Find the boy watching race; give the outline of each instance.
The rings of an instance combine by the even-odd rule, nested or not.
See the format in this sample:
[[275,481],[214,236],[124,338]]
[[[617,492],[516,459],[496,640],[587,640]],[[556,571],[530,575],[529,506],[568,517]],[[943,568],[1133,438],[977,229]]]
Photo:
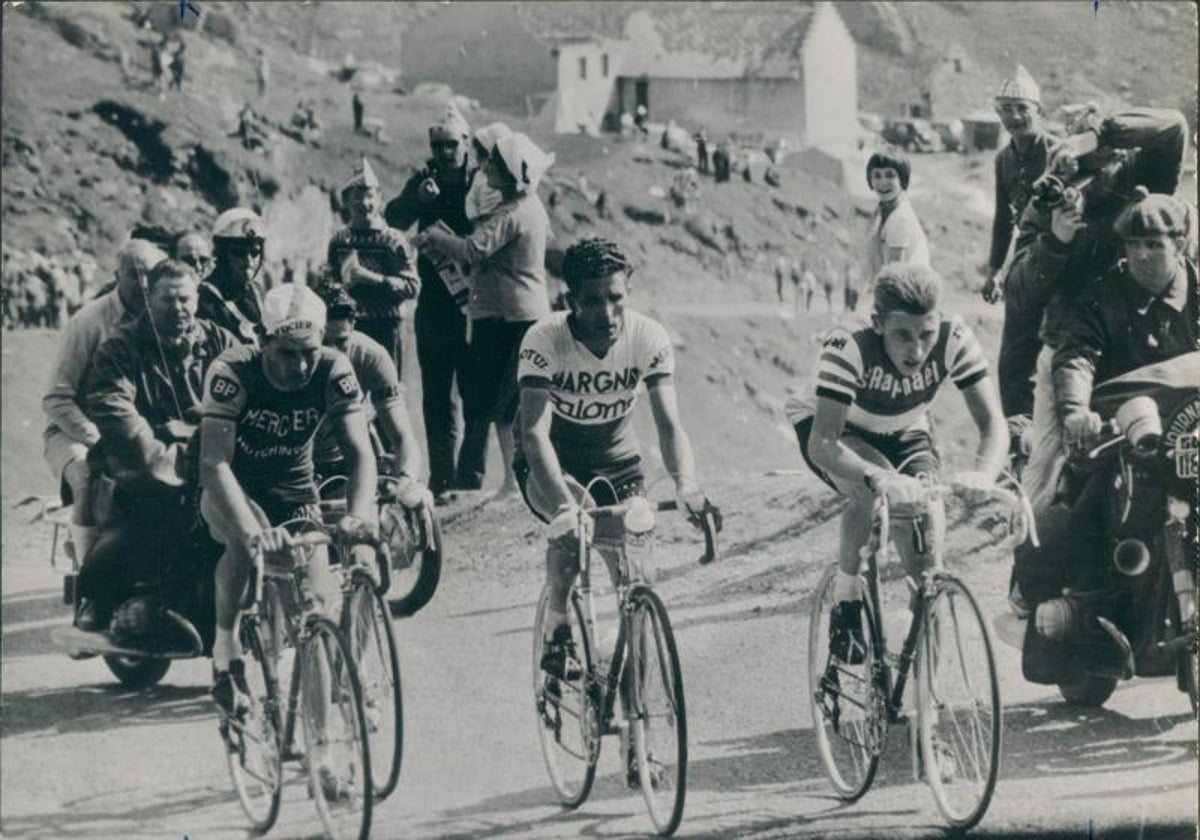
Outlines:
[[[339,530],[350,535],[375,527],[376,464],[363,411],[359,384],[346,356],[322,345],[327,309],[316,293],[299,283],[275,287],[264,297],[260,347],[244,345],[226,351],[211,364],[205,380],[200,433],[201,514],[215,540],[225,547],[216,570],[216,633],[213,647],[214,681],[212,695],[224,714],[234,717],[249,708],[238,631],[239,601],[246,586],[255,546],[270,554],[281,551],[293,541],[281,523],[300,516],[321,521],[313,463],[313,437],[327,418],[348,467],[348,515],[339,524]],[[324,550],[316,550],[310,558],[308,578],[323,612],[337,614],[341,595]]]
[[927,410],[948,377],[959,388],[980,434],[975,470],[955,476],[969,504],[984,502],[1005,463],[1008,446],[1007,429],[984,354],[969,328],[956,316],[945,317],[939,310],[941,278],[926,265],[900,263],[887,266],[875,277],[872,326],[853,331],[838,327],[827,335],[817,362],[814,392],[803,398],[788,400],[787,413],[796,430],[802,456],[815,475],[850,501],[841,518],[839,561],[830,631],[831,654],[850,664],[859,664],[864,649],[858,581],[860,550],[870,537],[874,497],[881,495],[902,512],[921,513],[922,552],[909,540],[895,541],[909,575],[916,579],[928,566],[940,567],[946,513],[940,499],[929,499],[926,482],[937,479],[941,464],[932,436]]
[[[545,640],[541,668],[556,678],[578,679],[580,667],[568,623],[567,598],[578,568],[579,539],[590,539],[590,533],[579,534],[577,514],[588,482],[599,475],[609,480],[612,491],[603,482],[593,489],[592,500],[603,507],[645,493],[645,479],[631,415],[639,382],[645,382],[665,464],[674,481],[680,502],[693,517],[713,509],[695,480],[692,448],[680,421],[673,378],[674,358],[670,339],[660,323],[626,308],[633,266],[618,244],[598,238],[579,241],[566,250],[562,265],[570,311],[545,318],[529,329],[520,346],[518,377],[520,390],[514,471],[527,504],[536,517],[548,524],[546,562],[551,636]],[[609,519],[597,524],[595,546],[611,567],[624,538],[623,522]]]

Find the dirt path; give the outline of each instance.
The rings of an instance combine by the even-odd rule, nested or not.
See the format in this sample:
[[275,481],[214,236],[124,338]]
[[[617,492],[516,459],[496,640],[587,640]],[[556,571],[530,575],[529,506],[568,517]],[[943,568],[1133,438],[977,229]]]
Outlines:
[[[822,495],[746,478],[717,489],[727,508],[726,558],[714,566],[699,567],[696,539],[677,523],[661,522],[659,588],[670,608],[682,652],[690,727],[691,777],[681,837],[936,837],[940,820],[927,789],[912,780],[903,728],[892,732],[881,778],[861,802],[845,807],[830,797],[815,750],[805,695],[806,599],[836,535],[836,508]],[[616,740],[605,742],[597,788],[579,812],[564,813],[554,805],[533,728],[529,674],[531,617],[539,583],[538,537],[530,518],[512,502],[462,510],[447,526],[450,558],[441,590],[427,610],[398,624],[404,666],[407,739],[401,789],[377,810],[375,837],[552,837],[645,835],[650,826],[639,797],[620,784]],[[208,662],[177,662],[162,685],[139,694],[120,691],[99,661],[70,662],[51,646],[49,630],[65,621],[56,579],[45,566],[43,536],[26,528],[6,534],[3,616],[3,835],[39,837],[246,837],[245,824],[227,777],[207,692]],[[1026,836],[1100,836],[1193,837],[1197,788],[1196,729],[1184,699],[1166,679],[1126,683],[1102,711],[1079,712],[1062,706],[1055,691],[1021,681],[1016,651],[999,647],[1005,714],[1004,764],[1000,786],[980,833],[1026,832]],[[971,558],[970,569],[959,564],[990,612],[998,611],[1006,567],[978,531],[963,530],[952,555]],[[321,828],[298,780],[288,786],[276,837],[316,837]]]

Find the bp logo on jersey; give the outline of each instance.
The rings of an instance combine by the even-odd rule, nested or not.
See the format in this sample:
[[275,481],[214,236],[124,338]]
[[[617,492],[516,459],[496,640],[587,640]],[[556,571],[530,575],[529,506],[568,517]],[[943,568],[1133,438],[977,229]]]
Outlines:
[[221,403],[227,403],[237,397],[240,392],[240,387],[238,383],[231,379],[221,375],[217,374],[213,376],[209,389],[211,396],[217,401]]
[[348,398],[356,397],[358,393],[358,387],[356,379],[352,373],[347,373],[337,377],[334,381],[334,386],[337,392],[341,395]]

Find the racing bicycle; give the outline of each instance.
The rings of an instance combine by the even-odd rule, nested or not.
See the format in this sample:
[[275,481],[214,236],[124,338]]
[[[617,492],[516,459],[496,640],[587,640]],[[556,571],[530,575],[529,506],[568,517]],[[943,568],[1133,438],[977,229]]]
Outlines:
[[[321,524],[306,518],[284,523],[295,539],[284,552],[271,556],[256,548],[252,581],[247,590],[239,631],[243,647],[249,710],[239,717],[223,717],[219,725],[233,782],[240,803],[256,832],[267,832],[277,820],[282,794],[284,761],[298,761],[304,766],[315,807],[329,837],[368,838],[374,797],[367,718],[354,648],[340,627],[317,609],[307,579],[307,567],[313,552],[322,551],[333,541]],[[337,571],[347,597],[355,591],[356,569],[345,562],[349,552],[339,551]],[[297,729],[301,731],[304,746],[298,744]]]
[[[911,741],[915,776],[928,782],[940,812],[952,830],[964,831],[976,825],[985,814],[996,785],[1001,759],[1002,715],[998,676],[989,629],[974,595],[961,579],[939,567],[926,570],[917,584],[907,578],[911,595],[911,619],[898,655],[888,651],[879,585],[880,566],[886,562],[892,522],[912,523],[911,538],[921,547],[920,513],[900,516],[890,510],[885,496],[880,495],[874,505],[869,541],[862,551],[865,567],[857,582],[863,607],[862,643],[853,642],[840,657],[830,650],[829,618],[835,603],[836,564],[827,569],[818,584],[811,604],[808,644],[809,700],[818,749],[827,778],[841,800],[852,803],[864,795],[874,780],[889,727],[907,718],[902,703],[909,676],[915,681],[917,730]],[[1033,524],[1028,505],[1012,475],[1005,475],[991,496],[1010,509],[1008,545],[1020,544]],[[930,484],[928,493],[942,495],[953,492],[950,487]]]
[[[602,630],[593,595],[591,558],[593,549],[588,540],[580,540],[579,573],[569,593],[568,616],[581,670],[576,679],[559,679],[541,670],[542,641],[547,632],[548,589],[544,588],[538,602],[533,635],[533,686],[539,739],[549,776],[562,804],[574,810],[586,800],[594,783],[602,736],[620,734],[626,750],[627,783],[640,788],[653,824],[660,835],[671,836],[682,820],[686,793],[688,752],[686,708],[679,654],[665,606],[649,583],[650,544],[631,552],[629,533],[618,547],[613,572],[617,611],[616,641],[610,655],[601,643],[612,635]],[[585,514],[597,520],[624,517],[638,503],[647,514],[651,504],[640,496],[621,504],[580,510],[579,532],[583,533]],[[707,510],[694,522],[704,531],[707,549],[702,562],[715,560],[717,524],[714,513]],[[678,510],[674,500],[655,504],[656,511]]]

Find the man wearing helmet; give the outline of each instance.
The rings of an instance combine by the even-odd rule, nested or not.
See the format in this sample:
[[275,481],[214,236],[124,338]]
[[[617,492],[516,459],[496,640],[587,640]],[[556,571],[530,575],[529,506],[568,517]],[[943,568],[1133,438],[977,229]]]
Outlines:
[[212,272],[201,282],[197,315],[227,329],[246,343],[254,343],[256,339],[255,327],[261,322],[262,292],[256,278],[262,269],[266,230],[262,219],[250,208],[236,207],[225,211],[217,217],[212,233],[214,266]]

